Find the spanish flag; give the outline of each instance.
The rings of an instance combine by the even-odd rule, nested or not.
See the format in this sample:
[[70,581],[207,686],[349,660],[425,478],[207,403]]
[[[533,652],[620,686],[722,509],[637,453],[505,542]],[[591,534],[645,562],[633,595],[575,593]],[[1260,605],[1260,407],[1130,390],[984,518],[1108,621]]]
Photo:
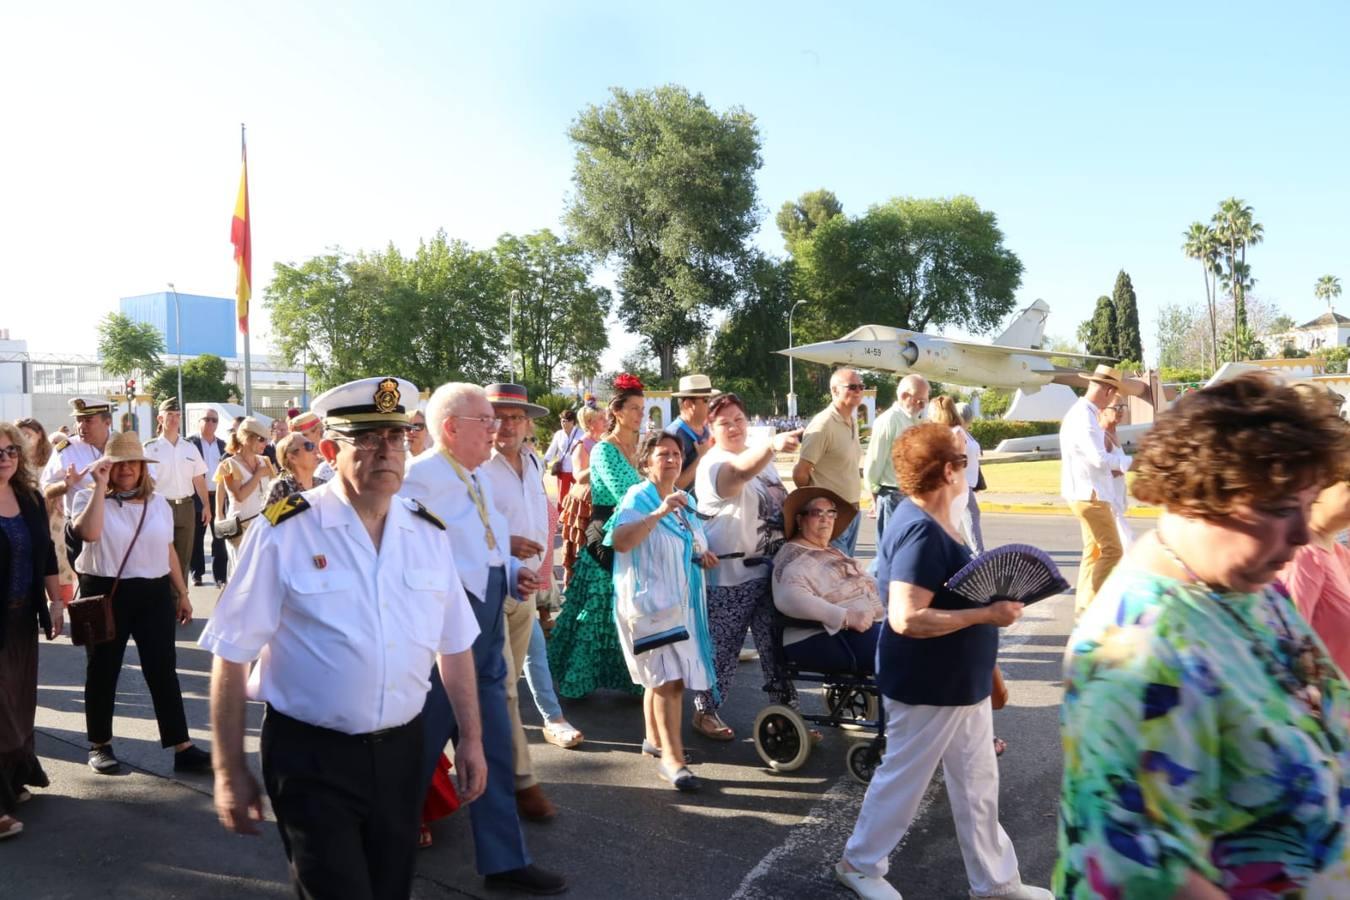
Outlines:
[[241,128],[241,148],[242,168],[240,184],[231,226],[231,241],[234,247],[234,257],[237,267],[237,316],[241,333],[248,334],[248,317],[251,292],[251,246],[246,149]]

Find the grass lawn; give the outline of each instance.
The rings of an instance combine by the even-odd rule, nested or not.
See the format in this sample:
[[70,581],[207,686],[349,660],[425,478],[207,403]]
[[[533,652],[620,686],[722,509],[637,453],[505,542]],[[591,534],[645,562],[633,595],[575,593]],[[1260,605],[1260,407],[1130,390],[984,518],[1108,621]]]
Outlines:
[[[1029,462],[1003,463],[983,466],[982,471],[990,492],[1000,493],[1052,494],[1058,496],[1060,489],[1060,460],[1039,460]],[[1127,473],[1127,479],[1133,477]]]

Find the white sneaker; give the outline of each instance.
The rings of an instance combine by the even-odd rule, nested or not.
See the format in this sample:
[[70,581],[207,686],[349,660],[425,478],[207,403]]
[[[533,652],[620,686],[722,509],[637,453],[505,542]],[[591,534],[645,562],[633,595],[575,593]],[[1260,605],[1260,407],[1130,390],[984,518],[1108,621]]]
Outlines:
[[835,863],[834,870],[837,880],[856,895],[864,900],[903,900],[902,895],[887,881],[883,877],[867,876],[861,873],[844,869],[841,863]]
[[992,895],[975,894],[972,890],[969,895],[974,900],[1054,900],[1054,896],[1049,890],[1042,888],[1022,884],[1011,893]]

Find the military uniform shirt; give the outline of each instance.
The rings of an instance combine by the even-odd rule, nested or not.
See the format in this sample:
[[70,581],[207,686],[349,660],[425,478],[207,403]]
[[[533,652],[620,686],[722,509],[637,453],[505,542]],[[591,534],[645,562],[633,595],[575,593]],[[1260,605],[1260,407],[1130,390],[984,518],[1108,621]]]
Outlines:
[[480,631],[452,565],[454,555],[447,532],[417,515],[411,502],[395,497],[391,503],[378,555],[358,515],[332,483],[280,502],[310,506],[271,523],[276,506],[245,533],[238,564],[198,644],[229,662],[245,663],[258,659],[248,682],[248,697],[272,704],[279,712],[308,723],[354,735],[406,724],[422,711],[436,653],[451,654],[469,649]]
[[193,443],[180,435],[176,444],[172,444],[164,437],[156,437],[145,444],[145,454],[152,459],[150,473],[155,482],[156,492],[172,502],[192,497],[196,493],[192,481],[197,475],[206,476],[207,466],[201,454]]
[[[63,482],[65,469],[73,464],[77,471],[82,471],[102,457],[103,453],[75,435],[69,439],[64,448],[53,452],[40,476],[40,486],[44,491],[49,485]],[[74,496],[79,490],[92,487],[94,483],[92,478],[86,475],[63,496],[63,508],[67,518],[73,517]]]

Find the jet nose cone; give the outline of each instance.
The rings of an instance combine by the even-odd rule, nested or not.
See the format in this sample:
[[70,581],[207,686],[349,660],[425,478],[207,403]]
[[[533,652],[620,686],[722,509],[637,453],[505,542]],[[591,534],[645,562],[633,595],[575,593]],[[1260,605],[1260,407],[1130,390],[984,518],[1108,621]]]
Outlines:
[[776,352],[795,359],[829,365],[833,365],[851,362],[853,357],[851,341],[825,341],[792,347]]

